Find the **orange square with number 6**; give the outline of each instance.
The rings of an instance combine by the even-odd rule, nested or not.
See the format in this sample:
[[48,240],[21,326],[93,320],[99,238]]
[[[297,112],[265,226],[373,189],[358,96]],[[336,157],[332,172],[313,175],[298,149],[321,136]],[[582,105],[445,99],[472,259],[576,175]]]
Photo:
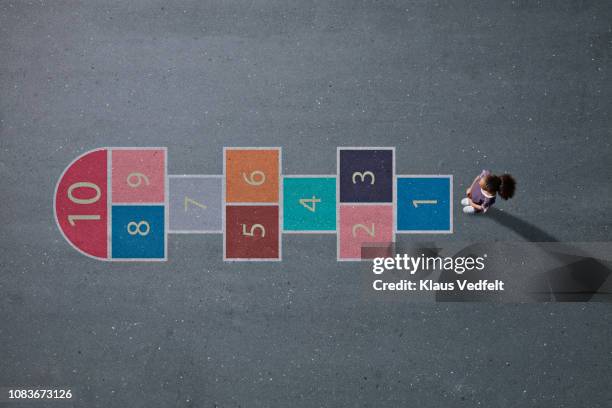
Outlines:
[[225,148],[225,157],[226,197],[226,203],[279,203],[279,187],[280,149],[276,148],[264,149]]

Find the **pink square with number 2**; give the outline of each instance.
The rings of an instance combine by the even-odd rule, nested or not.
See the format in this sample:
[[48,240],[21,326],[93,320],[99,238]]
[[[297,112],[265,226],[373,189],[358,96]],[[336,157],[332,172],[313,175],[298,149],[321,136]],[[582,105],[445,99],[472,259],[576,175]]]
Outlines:
[[360,259],[361,255],[362,245],[370,243],[381,244],[389,244],[394,241],[393,220],[393,205],[355,205],[341,204],[339,211],[339,259]]
[[140,150],[126,149],[112,149],[112,203],[165,203],[165,173],[166,149],[144,149]]

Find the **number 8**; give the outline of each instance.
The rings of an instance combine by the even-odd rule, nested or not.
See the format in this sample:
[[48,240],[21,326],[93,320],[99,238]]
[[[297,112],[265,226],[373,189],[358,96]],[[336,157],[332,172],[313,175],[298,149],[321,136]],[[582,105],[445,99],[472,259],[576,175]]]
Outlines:
[[[131,221],[131,222],[127,224],[127,232],[131,235],[133,236],[138,235],[145,236],[149,234],[150,230],[150,226],[148,222],[146,221],[134,222],[136,221]],[[144,225],[146,229],[140,228]]]

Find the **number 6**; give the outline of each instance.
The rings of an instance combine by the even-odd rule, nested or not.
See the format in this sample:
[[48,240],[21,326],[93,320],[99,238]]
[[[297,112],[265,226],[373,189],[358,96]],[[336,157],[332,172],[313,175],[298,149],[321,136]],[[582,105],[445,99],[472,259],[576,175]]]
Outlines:
[[[262,185],[265,182],[266,178],[264,172],[257,170],[251,173],[249,178],[247,178],[246,173],[243,172],[242,175],[245,182],[251,185],[256,186]],[[255,176],[259,176],[260,180],[255,180]]]

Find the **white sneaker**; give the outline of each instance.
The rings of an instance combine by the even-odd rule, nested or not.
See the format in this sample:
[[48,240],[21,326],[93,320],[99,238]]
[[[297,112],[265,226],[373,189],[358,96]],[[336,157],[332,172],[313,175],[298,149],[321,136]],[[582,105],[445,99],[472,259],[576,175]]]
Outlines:
[[464,206],[469,206],[469,198],[466,197],[461,200],[461,205]]
[[471,206],[465,206],[463,209],[463,213],[468,214],[473,214],[475,213],[475,209]]

